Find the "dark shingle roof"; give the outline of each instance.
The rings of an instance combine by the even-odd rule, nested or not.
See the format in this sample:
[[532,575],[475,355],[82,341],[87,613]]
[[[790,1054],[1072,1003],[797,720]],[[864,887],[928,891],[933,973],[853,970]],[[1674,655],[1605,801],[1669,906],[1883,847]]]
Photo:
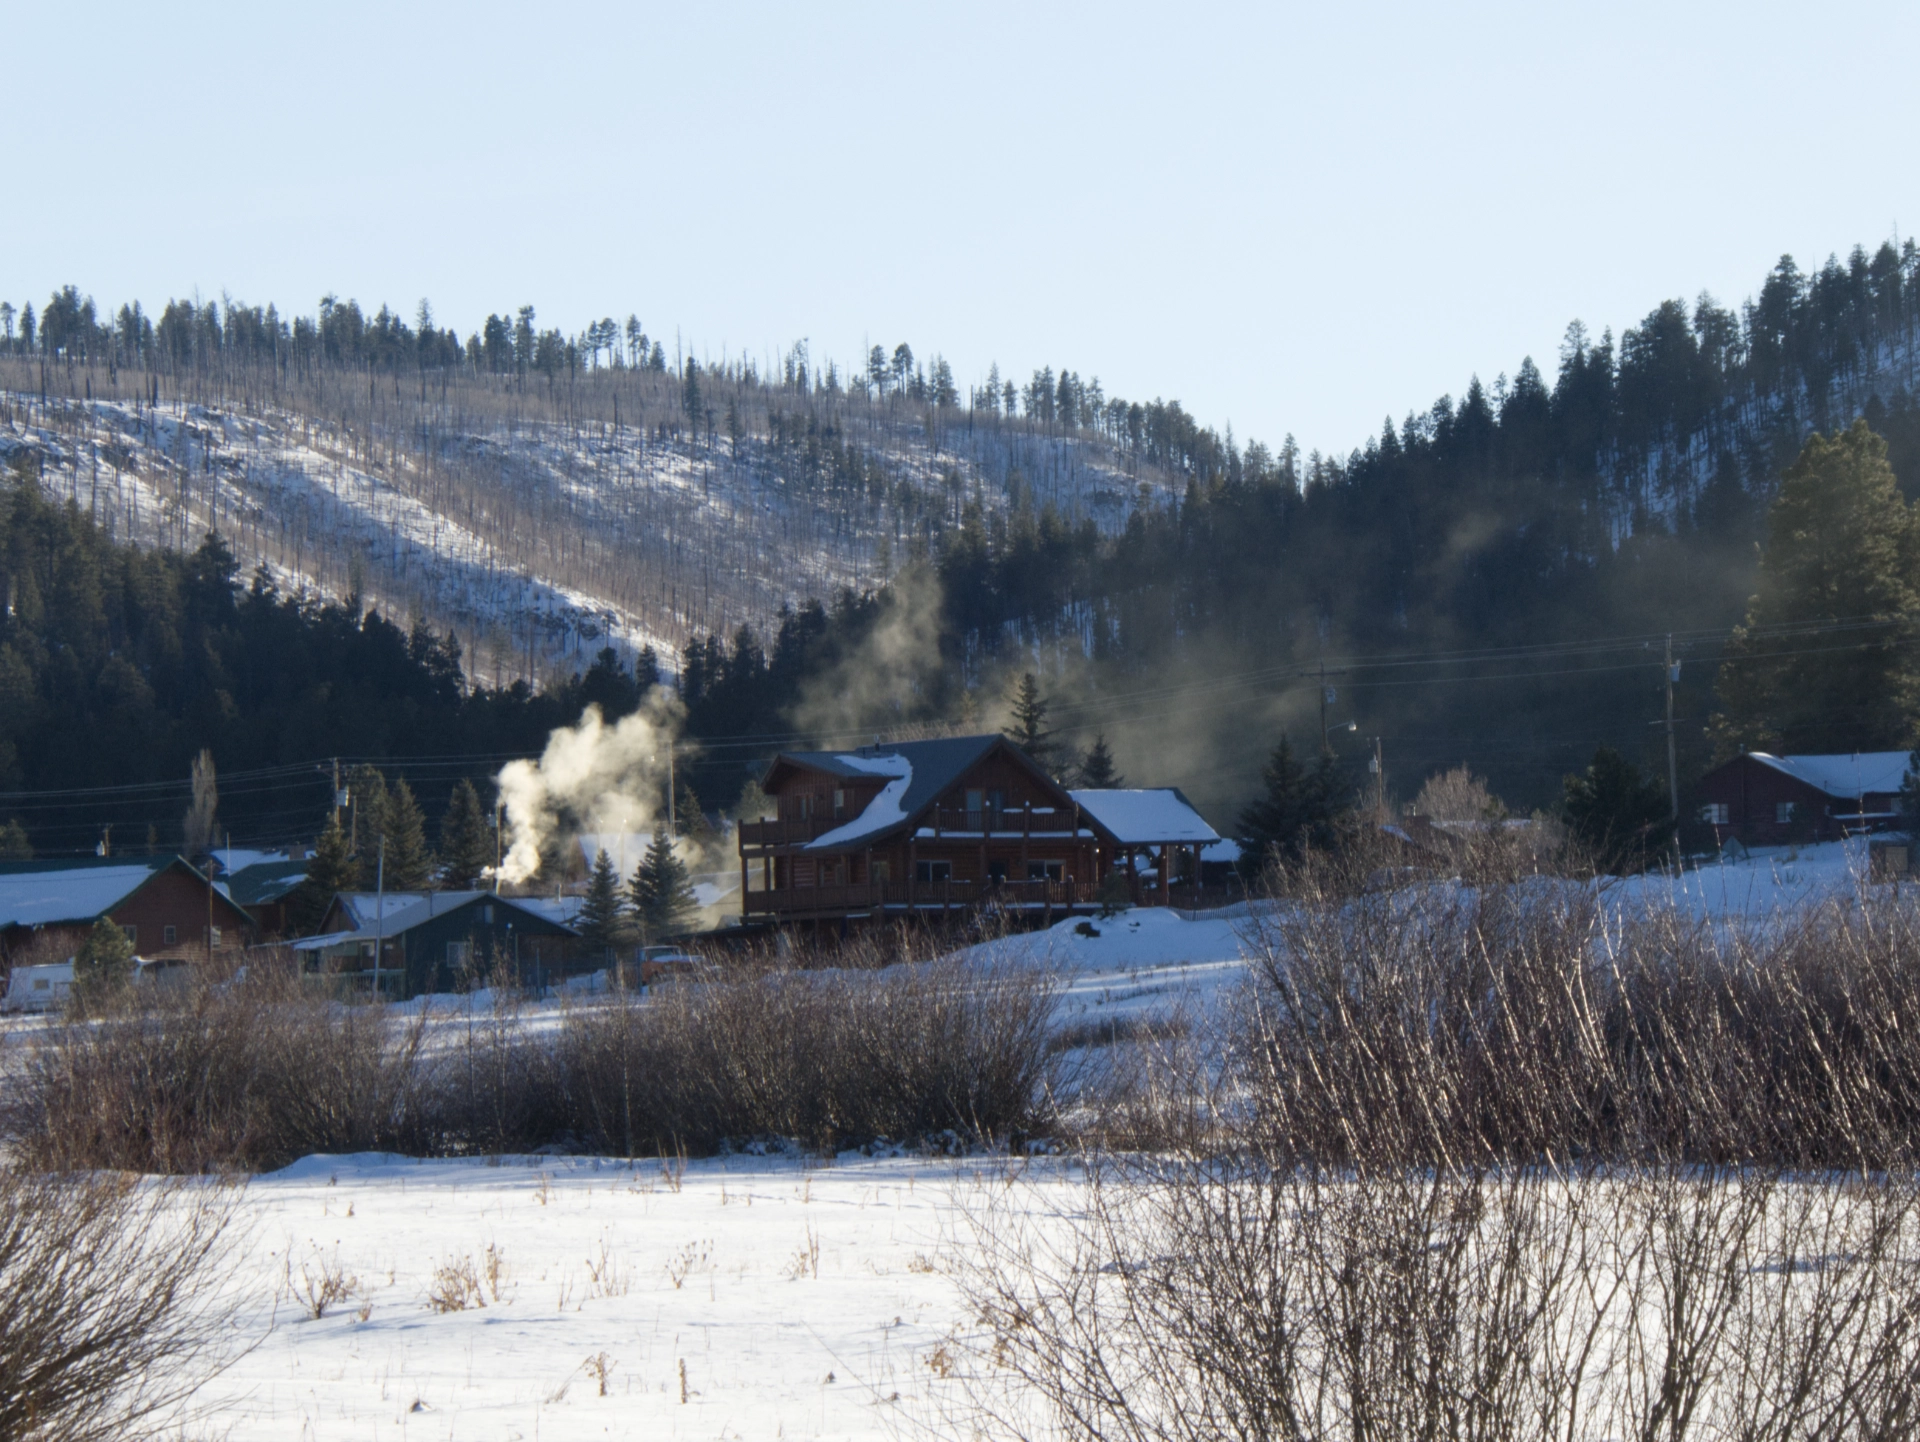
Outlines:
[[[861,845],[870,845],[874,839],[912,821],[989,752],[1006,740],[998,733],[882,744],[852,752],[816,752],[782,753],[773,764],[783,761],[841,777],[871,781],[885,779],[850,762],[847,758],[898,756],[909,762],[912,772],[899,804],[904,821],[861,836]],[[1009,742],[1008,749],[1020,754]]]
[[256,863],[233,872],[226,880],[229,894],[235,902],[243,906],[256,906],[272,903],[285,897],[304,881],[309,862],[293,861]]

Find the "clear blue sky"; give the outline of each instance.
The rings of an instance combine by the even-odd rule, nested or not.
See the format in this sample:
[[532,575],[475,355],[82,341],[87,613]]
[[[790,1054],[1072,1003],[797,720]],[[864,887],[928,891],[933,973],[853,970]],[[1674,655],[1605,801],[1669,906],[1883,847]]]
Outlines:
[[1203,420],[1270,441],[1345,451],[1381,422],[1535,357],[1549,375],[1568,320],[1620,329],[1667,296],[1744,298],[1783,251],[1805,265],[1920,225],[1920,6],[1637,5],[736,5],[90,5],[78,0],[10,15],[0,294],[17,304],[70,280],[109,305],[200,292],[310,310],[325,290],[411,312],[422,295],[465,334],[491,311],[529,303],[562,329],[636,311],[654,334],[685,335],[704,353],[767,353],[800,336],[846,365],[869,340],[946,353],[961,380],[1063,363],[1131,398],[1178,397]]

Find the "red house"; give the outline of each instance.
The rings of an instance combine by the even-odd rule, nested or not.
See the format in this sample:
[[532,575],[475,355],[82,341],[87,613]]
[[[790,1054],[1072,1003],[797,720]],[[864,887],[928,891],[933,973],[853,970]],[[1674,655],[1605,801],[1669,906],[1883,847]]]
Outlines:
[[1176,790],[1069,791],[1001,735],[987,735],[901,743],[843,752],[786,753],[774,758],[761,783],[777,811],[771,819],[743,822],[739,829],[744,921],[820,923],[953,915],[971,906],[988,903],[1038,920],[1098,906],[1109,876],[1121,874],[1128,900],[1164,903],[1177,876],[1198,873],[1197,852],[1219,838]]
[[1760,752],[1744,753],[1709,772],[1699,783],[1696,795],[1698,819],[1713,826],[1718,840],[1734,837],[1751,846],[1832,840],[1847,834],[1884,829],[1899,821],[1899,795],[1909,763],[1908,751],[1778,756]]
[[250,916],[194,867],[179,856],[0,862],[0,955],[6,965],[65,960],[76,952],[95,923],[104,916],[121,926],[137,953],[146,958],[199,960],[245,947],[253,928]]

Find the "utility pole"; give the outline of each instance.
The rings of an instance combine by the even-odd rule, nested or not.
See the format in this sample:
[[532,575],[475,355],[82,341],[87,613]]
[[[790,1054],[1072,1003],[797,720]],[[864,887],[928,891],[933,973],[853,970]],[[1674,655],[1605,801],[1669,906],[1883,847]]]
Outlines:
[[1679,806],[1677,786],[1677,769],[1674,721],[1674,687],[1679,678],[1680,667],[1673,657],[1672,635],[1667,633],[1665,648],[1665,722],[1671,822],[1676,856],[1679,848]]
[[1326,670],[1323,660],[1319,668],[1320,696],[1320,727],[1322,735],[1322,753],[1331,749],[1328,730],[1328,708],[1334,697],[1334,693],[1326,683]]
[[376,946],[373,971],[373,999],[377,1002],[380,998],[380,978],[384,937],[384,860],[385,836],[381,835],[377,865],[377,877]]

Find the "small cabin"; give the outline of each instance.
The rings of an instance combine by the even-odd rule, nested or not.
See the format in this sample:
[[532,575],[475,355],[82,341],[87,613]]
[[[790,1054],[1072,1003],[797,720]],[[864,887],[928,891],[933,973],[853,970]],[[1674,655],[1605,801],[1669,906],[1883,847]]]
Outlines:
[[1695,787],[1696,818],[1713,828],[1717,841],[1736,839],[1747,845],[1806,844],[1890,828],[1900,821],[1899,798],[1911,755],[1907,751],[1782,755],[1749,751],[1709,771]]

